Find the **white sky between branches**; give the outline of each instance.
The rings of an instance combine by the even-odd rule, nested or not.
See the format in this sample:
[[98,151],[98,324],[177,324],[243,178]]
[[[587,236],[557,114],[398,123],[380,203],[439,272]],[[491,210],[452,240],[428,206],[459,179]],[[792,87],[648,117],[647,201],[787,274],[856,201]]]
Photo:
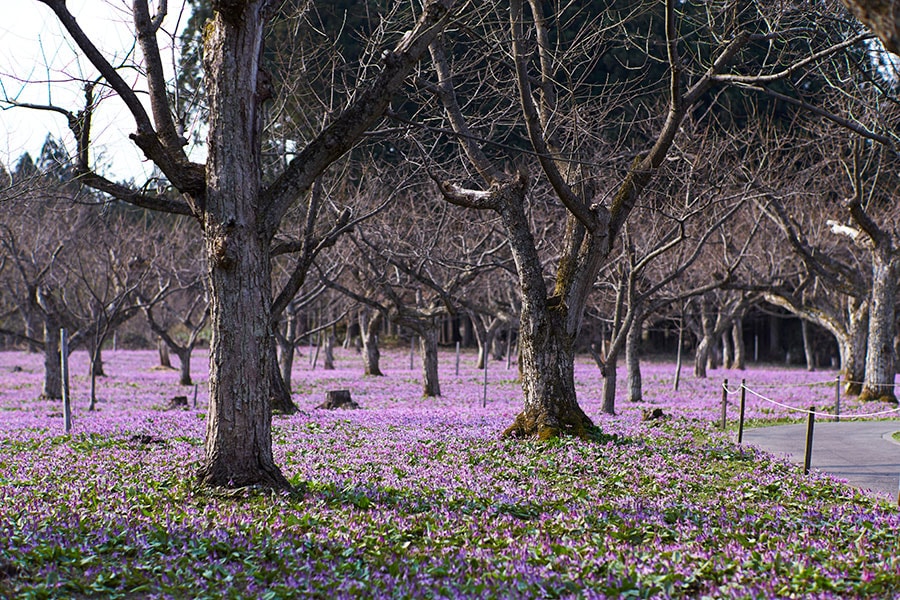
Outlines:
[[[70,154],[75,151],[75,143],[64,116],[58,113],[20,108],[8,108],[5,99],[36,104],[53,104],[75,113],[84,107],[82,80],[96,78],[97,72],[70,40],[50,9],[36,0],[0,0],[0,110],[0,161],[11,170],[20,156],[27,150],[36,161],[48,133],[63,141]],[[135,130],[133,120],[121,101],[105,87],[95,114],[92,129],[92,165],[102,173],[116,180],[133,179],[140,184],[152,173],[152,166],[127,137]],[[67,0],[67,5],[87,34],[113,65],[141,59],[134,40],[131,0]],[[182,29],[189,15],[183,0],[170,0],[163,29],[170,32],[175,28]],[[159,38],[164,62],[172,73],[173,53],[170,37],[160,34]],[[138,91],[146,89],[136,69],[120,69],[120,75]],[[151,13],[158,3],[151,1]],[[101,93],[98,86],[95,97]]]

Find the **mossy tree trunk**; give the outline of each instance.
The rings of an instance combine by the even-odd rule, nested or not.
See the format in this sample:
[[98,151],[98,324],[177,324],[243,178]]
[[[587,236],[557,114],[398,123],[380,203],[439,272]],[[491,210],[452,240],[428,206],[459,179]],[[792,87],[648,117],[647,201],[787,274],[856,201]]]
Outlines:
[[[668,0],[665,6],[666,53],[670,71],[670,100],[665,120],[649,150],[634,159],[609,202],[604,202],[589,173],[571,159],[579,154],[572,148],[561,148],[559,117],[566,112],[556,105],[560,97],[554,83],[563,69],[557,51],[541,1],[529,0],[530,19],[526,18],[522,0],[509,1],[510,46],[523,124],[542,174],[567,213],[565,232],[559,242],[559,257],[553,291],[548,293],[541,262],[524,207],[528,185],[524,167],[515,175],[501,171],[477,143],[455,95],[454,76],[440,40],[430,46],[438,82],[435,90],[465,155],[486,185],[480,190],[464,189],[450,182],[438,182],[447,201],[469,208],[495,211],[500,216],[515,264],[522,301],[519,335],[524,408],[504,435],[542,438],[563,434],[584,435],[592,423],[577,403],[574,381],[574,347],[582,322],[585,304],[612,246],[645,189],[665,160],[689,108],[702,98],[714,83],[714,76],[728,66],[748,40],[747,36],[736,37],[716,58],[712,67],[696,78],[687,90],[683,84],[684,66],[678,54],[679,35],[676,25],[676,1]],[[532,86],[539,80],[539,94]],[[526,21],[533,31],[525,32]],[[539,64],[539,73],[531,72]]]
[[562,434],[585,436],[593,424],[578,404],[574,380],[575,340],[580,329],[584,308],[592,283],[608,253],[606,232],[592,235],[572,216],[568,218],[563,260],[557,276],[557,284],[553,294],[549,296],[543,278],[543,269],[524,209],[525,181],[518,179],[509,183],[500,197],[500,214],[510,241],[522,293],[522,306],[519,331],[519,361],[524,399],[524,409],[505,432],[505,436],[534,436],[544,439]]

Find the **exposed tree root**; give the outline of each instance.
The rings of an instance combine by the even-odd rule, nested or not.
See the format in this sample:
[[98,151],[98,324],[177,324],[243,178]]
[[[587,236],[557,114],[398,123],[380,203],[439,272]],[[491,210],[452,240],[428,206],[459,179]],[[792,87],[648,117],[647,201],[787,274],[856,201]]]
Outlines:
[[551,439],[562,436],[571,436],[583,439],[589,439],[595,427],[590,418],[586,416],[577,405],[574,409],[567,411],[561,415],[551,415],[544,411],[536,411],[532,412],[524,411],[517,416],[513,424],[502,433],[501,438],[534,438],[542,440]]
[[240,473],[223,469],[214,469],[209,465],[205,465],[198,471],[197,482],[200,487],[217,495],[222,495],[231,497],[258,491],[286,492],[293,493],[298,492],[283,475],[278,467],[274,465],[261,466],[252,470],[248,469]]
[[872,402],[877,401],[894,404],[898,404],[898,398],[892,393],[879,395],[877,392],[867,388],[865,388],[858,394],[858,400],[861,402]]
[[844,393],[848,395],[857,396],[862,392],[862,384],[858,382],[850,381],[846,381],[844,384]]

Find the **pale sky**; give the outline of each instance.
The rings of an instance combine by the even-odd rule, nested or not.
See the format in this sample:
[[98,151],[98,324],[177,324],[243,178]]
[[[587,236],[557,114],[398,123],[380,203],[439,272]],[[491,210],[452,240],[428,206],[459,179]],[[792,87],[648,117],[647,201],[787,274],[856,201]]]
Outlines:
[[[20,108],[8,108],[5,99],[36,104],[54,104],[74,113],[83,108],[82,80],[96,77],[97,72],[69,40],[52,11],[37,0],[0,0],[0,104],[0,162],[11,169],[21,154],[28,150],[36,160],[48,132],[63,140],[69,152],[74,152],[75,145],[64,116],[57,113]],[[126,136],[135,129],[133,120],[121,101],[112,95],[101,100],[95,114],[92,134],[94,166],[116,180],[134,178],[139,184],[152,168]],[[67,0],[67,5],[85,31],[112,64],[141,61],[133,36],[130,0]],[[170,0],[163,30],[181,29],[187,19],[183,0]],[[120,74],[138,90],[146,89],[135,69],[120,69]],[[170,65],[174,62],[171,43],[167,36],[159,35],[164,62]],[[150,0],[151,13],[156,10],[157,1]]]

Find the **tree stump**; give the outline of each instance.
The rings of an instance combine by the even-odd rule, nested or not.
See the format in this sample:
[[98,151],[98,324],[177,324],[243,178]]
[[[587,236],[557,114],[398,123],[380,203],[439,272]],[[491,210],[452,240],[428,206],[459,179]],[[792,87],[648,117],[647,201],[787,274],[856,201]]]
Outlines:
[[661,408],[655,408],[651,409],[644,409],[642,412],[642,422],[651,421],[668,418],[668,417]]
[[326,392],[326,401],[315,408],[320,409],[326,409],[330,410],[339,409],[358,409],[359,405],[354,401],[353,401],[349,390],[331,390]]
[[168,410],[182,409],[184,410],[188,409],[188,400],[187,396],[180,395],[172,398],[166,408]]

